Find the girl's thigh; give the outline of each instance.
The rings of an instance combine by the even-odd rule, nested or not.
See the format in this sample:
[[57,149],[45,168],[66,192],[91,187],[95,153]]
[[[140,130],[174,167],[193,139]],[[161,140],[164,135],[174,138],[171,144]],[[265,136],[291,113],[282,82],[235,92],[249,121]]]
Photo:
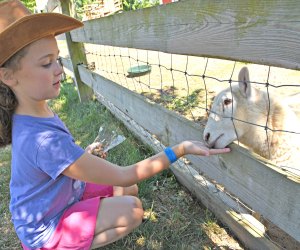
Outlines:
[[57,226],[55,231],[50,240],[41,250],[51,250],[55,249],[64,250],[64,249],[89,250],[91,246],[94,236],[95,228],[97,221],[99,206],[101,206],[101,197],[94,197],[86,200],[82,200],[74,204],[65,211]]
[[92,242],[94,237],[98,214],[102,199],[113,196],[113,186],[101,185],[87,183],[82,199],[78,202],[74,204],[65,211],[57,226],[55,231],[50,240],[41,250],[56,249],[79,249],[77,250],[90,249]]

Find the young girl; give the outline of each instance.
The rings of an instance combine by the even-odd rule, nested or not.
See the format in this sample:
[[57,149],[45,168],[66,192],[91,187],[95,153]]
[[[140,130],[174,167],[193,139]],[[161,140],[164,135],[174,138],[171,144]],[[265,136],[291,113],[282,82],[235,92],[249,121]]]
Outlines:
[[189,154],[208,156],[213,154],[229,152],[229,149],[208,149],[199,141],[185,141],[149,158],[130,166],[120,167],[95,156],[90,153],[97,145],[92,144],[85,151],[77,145],[68,130],[60,119],[48,106],[46,100],[59,96],[62,70],[57,60],[59,52],[54,36],[82,26],[81,22],[67,16],[52,13],[32,14],[17,0],[10,0],[0,3],[0,147],[12,143],[12,154],[10,192],[11,196],[10,209],[15,229],[24,249],[93,249],[113,242],[128,234],[142,222],[143,210],[141,202],[136,196],[138,192],[136,183],[152,176],[165,169],[180,157]]

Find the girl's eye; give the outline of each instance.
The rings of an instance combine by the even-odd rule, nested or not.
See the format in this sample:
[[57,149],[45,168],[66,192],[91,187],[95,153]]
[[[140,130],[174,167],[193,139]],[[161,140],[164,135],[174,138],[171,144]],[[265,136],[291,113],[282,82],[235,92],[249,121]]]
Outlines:
[[41,67],[48,68],[51,66],[52,62],[49,63],[41,65],[43,66]]
[[42,67],[47,68],[49,68],[53,63],[57,63],[58,65],[62,66],[61,59],[60,58],[56,58],[52,60],[48,63],[42,65]]
[[227,97],[224,101],[224,105],[226,106],[231,104],[232,102],[232,100],[228,98]]

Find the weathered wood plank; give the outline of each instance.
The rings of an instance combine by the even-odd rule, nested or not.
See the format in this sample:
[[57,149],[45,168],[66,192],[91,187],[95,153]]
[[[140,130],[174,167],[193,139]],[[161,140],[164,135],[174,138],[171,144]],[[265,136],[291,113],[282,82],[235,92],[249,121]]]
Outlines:
[[[72,41],[69,31],[64,35],[66,36],[66,40],[69,52],[72,63],[71,64],[73,68],[72,70],[74,73],[74,80],[77,86],[78,98],[79,96],[80,101],[85,101],[90,99],[93,93],[91,89],[81,81],[78,71],[78,64],[82,63],[87,64],[87,61],[84,50],[84,45],[81,43],[77,43]],[[62,13],[70,16],[71,10],[72,8],[73,10],[73,5],[72,1],[68,0],[63,0],[65,1],[61,1],[61,3]]]
[[53,12],[55,9],[56,8],[59,6],[59,2],[61,1],[58,0],[48,0],[46,6],[46,11],[49,12]]
[[59,5],[59,0],[35,0],[36,4],[36,9],[38,13],[45,12],[54,12],[54,11]]
[[254,0],[242,1],[235,0],[225,1],[197,0],[186,0],[171,4],[136,11],[128,12],[85,22],[84,28],[71,32],[73,41],[142,49],[155,50],[170,53],[192,55],[250,62],[259,64],[270,65],[300,70],[300,64],[300,1],[296,0],[285,1],[279,0],[253,1]]
[[64,73],[68,75],[73,78],[74,78],[74,74],[72,70],[73,68],[72,63],[70,59],[63,58],[61,57],[60,59],[64,68]]
[[[251,207],[300,242],[300,187],[299,182],[288,178],[278,171],[256,160],[248,151],[233,145],[233,153],[220,156],[213,156],[208,158],[192,156],[188,158],[192,161],[199,171],[225,186],[227,190],[238,197],[245,202]],[[157,136],[165,145],[174,144],[186,139],[195,139],[202,140],[203,129],[198,126],[194,123],[185,119],[174,113],[154,103],[149,102],[147,99],[88,70],[80,65],[79,71],[82,81],[109,100],[122,111],[146,129]]]
[[179,167],[173,167],[172,170],[181,184],[188,188],[201,202],[203,204],[214,213],[219,220],[230,228],[230,229],[247,248],[259,250],[264,249],[270,249],[274,250],[276,249],[281,249],[270,241],[270,240],[265,237],[266,233],[263,226],[252,216],[250,214],[244,213],[239,214],[235,212],[225,203],[218,196],[219,193],[214,193],[206,188],[194,182],[194,178],[190,173]]
[[[198,198],[200,202],[212,211],[221,222],[229,227],[230,229],[247,248],[260,250],[263,249],[269,249],[276,250],[280,248],[276,245],[265,236],[266,232],[264,226],[251,215],[226,193],[219,190],[208,180],[195,171],[192,166],[188,166],[180,159],[175,163],[169,166],[179,182]],[[143,142],[151,147],[157,153],[163,151],[163,145],[155,138],[133,120],[126,115],[119,109],[101,95],[97,99],[104,105],[133,133]]]

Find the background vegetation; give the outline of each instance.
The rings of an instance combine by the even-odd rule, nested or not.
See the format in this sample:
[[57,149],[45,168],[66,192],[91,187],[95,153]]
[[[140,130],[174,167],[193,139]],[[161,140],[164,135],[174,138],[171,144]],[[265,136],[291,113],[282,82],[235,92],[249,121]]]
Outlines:
[[[122,0],[123,6],[123,10],[126,11],[139,9],[154,6],[159,4],[159,0]],[[75,3],[79,11],[81,12],[83,10],[79,10],[81,9],[85,6],[83,5],[94,3],[92,2],[97,2],[97,0],[75,0]]]
[[35,0],[21,0],[27,8],[31,10],[32,14],[34,12],[36,5],[36,4]]
[[[123,8],[124,11],[127,11],[140,9],[149,7],[157,5],[159,5],[159,0],[122,0]],[[97,2],[97,0],[72,0],[75,4],[76,11],[79,17],[83,12],[83,10],[85,5],[90,4],[94,2]],[[25,5],[28,8],[33,12],[34,12],[36,5],[36,4],[35,0],[21,0]]]

